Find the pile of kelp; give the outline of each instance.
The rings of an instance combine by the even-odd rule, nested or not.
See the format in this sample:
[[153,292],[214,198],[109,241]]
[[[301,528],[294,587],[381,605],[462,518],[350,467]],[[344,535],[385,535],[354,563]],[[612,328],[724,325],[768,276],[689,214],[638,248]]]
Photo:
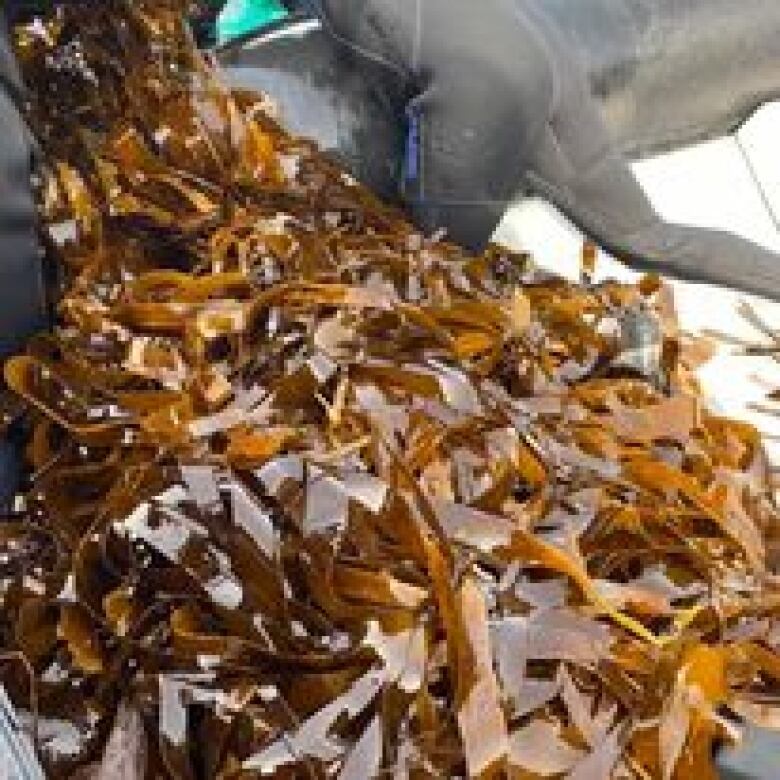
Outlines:
[[589,252],[581,286],[540,275],[524,257],[495,248],[475,258],[438,237],[424,237],[302,141],[281,132],[264,97],[231,92],[191,44],[178,1],[104,2],[76,5],[18,32],[19,55],[34,98],[30,118],[48,162],[41,186],[42,211],[63,268],[57,327],[5,366],[6,380],[28,420],[31,486],[0,530],[2,680],[31,728],[51,776],[116,778],[375,777],[713,778],[711,754],[716,743],[738,737],[740,718],[768,725],[780,722],[780,582],[772,573],[772,528],[776,523],[759,438],[752,428],[711,414],[698,397],[691,371],[702,350],[676,332],[668,292],[652,277],[635,286],[588,283]]

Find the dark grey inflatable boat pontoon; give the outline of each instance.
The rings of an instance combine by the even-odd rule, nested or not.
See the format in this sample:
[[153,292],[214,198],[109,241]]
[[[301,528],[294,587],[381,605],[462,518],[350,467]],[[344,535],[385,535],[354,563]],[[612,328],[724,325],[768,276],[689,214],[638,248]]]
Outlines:
[[233,79],[266,87],[280,101],[290,126],[336,150],[365,182],[383,193],[393,192],[401,178],[405,197],[419,224],[429,230],[444,226],[455,240],[476,249],[484,245],[510,202],[521,193],[538,194],[557,205],[584,232],[631,265],[697,281],[710,282],[780,298],[780,256],[728,232],[667,223],[658,216],[630,170],[627,158],[728,132],[764,101],[780,93],[780,5],[769,0],[748,0],[737,7],[728,0],[497,0],[479,3],[467,0],[322,0],[324,29],[287,26],[288,38],[279,31],[226,48],[221,55]]

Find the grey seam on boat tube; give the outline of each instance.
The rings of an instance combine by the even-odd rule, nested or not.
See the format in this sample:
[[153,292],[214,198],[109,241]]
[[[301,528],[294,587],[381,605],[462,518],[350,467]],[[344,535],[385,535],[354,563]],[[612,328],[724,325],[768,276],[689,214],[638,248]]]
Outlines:
[[758,192],[766,212],[776,231],[780,234],[780,216],[771,201],[762,182],[759,177],[755,166],[738,134],[734,134],[735,143],[745,164],[749,174]]

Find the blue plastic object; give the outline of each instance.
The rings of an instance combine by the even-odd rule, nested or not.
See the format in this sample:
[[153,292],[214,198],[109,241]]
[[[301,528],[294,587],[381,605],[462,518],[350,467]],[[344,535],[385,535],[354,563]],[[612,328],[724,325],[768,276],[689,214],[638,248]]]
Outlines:
[[278,0],[228,0],[219,15],[216,23],[217,42],[221,45],[247,34],[260,29],[269,24],[287,17],[289,13]]

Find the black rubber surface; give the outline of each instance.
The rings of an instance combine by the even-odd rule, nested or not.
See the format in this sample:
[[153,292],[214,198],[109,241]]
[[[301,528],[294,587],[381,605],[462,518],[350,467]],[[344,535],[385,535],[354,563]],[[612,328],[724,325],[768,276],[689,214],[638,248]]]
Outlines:
[[[612,134],[592,89],[591,66],[583,41],[572,34],[573,20],[562,23],[561,6],[540,0],[380,0],[322,0],[324,19],[334,35],[388,62],[413,81],[416,92],[410,104],[420,129],[414,180],[407,180],[407,198],[422,227],[431,230],[444,225],[454,239],[477,250],[484,246],[512,198],[524,189],[539,194],[558,206],[580,229],[633,266],[696,281],[707,281],[780,299],[780,256],[725,231],[705,230],[666,223],[655,212],[620,150],[625,145]],[[689,63],[690,84],[684,68],[674,77],[690,91],[690,102],[697,107],[696,93],[702,86]],[[675,5],[678,21],[690,27],[688,15],[703,8],[702,1]],[[711,35],[727,30],[723,19],[701,15],[701,23],[712,25]],[[750,67],[731,61],[730,68],[744,76],[749,93],[753,87]],[[780,10],[764,3],[766,26],[780,21]],[[613,0],[613,8],[625,13],[640,6],[627,0]],[[695,37],[689,42],[688,59],[699,63]],[[663,67],[650,67],[657,77],[669,75]],[[643,7],[663,10],[665,3],[648,3]],[[629,26],[622,40],[630,46]],[[712,9],[724,11],[719,3],[708,3]],[[667,79],[662,88],[676,91]],[[657,56],[665,56],[662,39]],[[652,30],[666,30],[654,21]],[[609,41],[607,26],[602,40]]]
[[[31,186],[32,147],[30,134],[20,110],[24,100],[24,92],[9,43],[3,15],[0,10],[0,361],[23,348],[30,335],[46,326],[45,298],[41,264],[41,251],[38,240],[36,211]],[[16,489],[20,475],[17,443],[11,439],[0,442],[0,508],[5,507]]]

